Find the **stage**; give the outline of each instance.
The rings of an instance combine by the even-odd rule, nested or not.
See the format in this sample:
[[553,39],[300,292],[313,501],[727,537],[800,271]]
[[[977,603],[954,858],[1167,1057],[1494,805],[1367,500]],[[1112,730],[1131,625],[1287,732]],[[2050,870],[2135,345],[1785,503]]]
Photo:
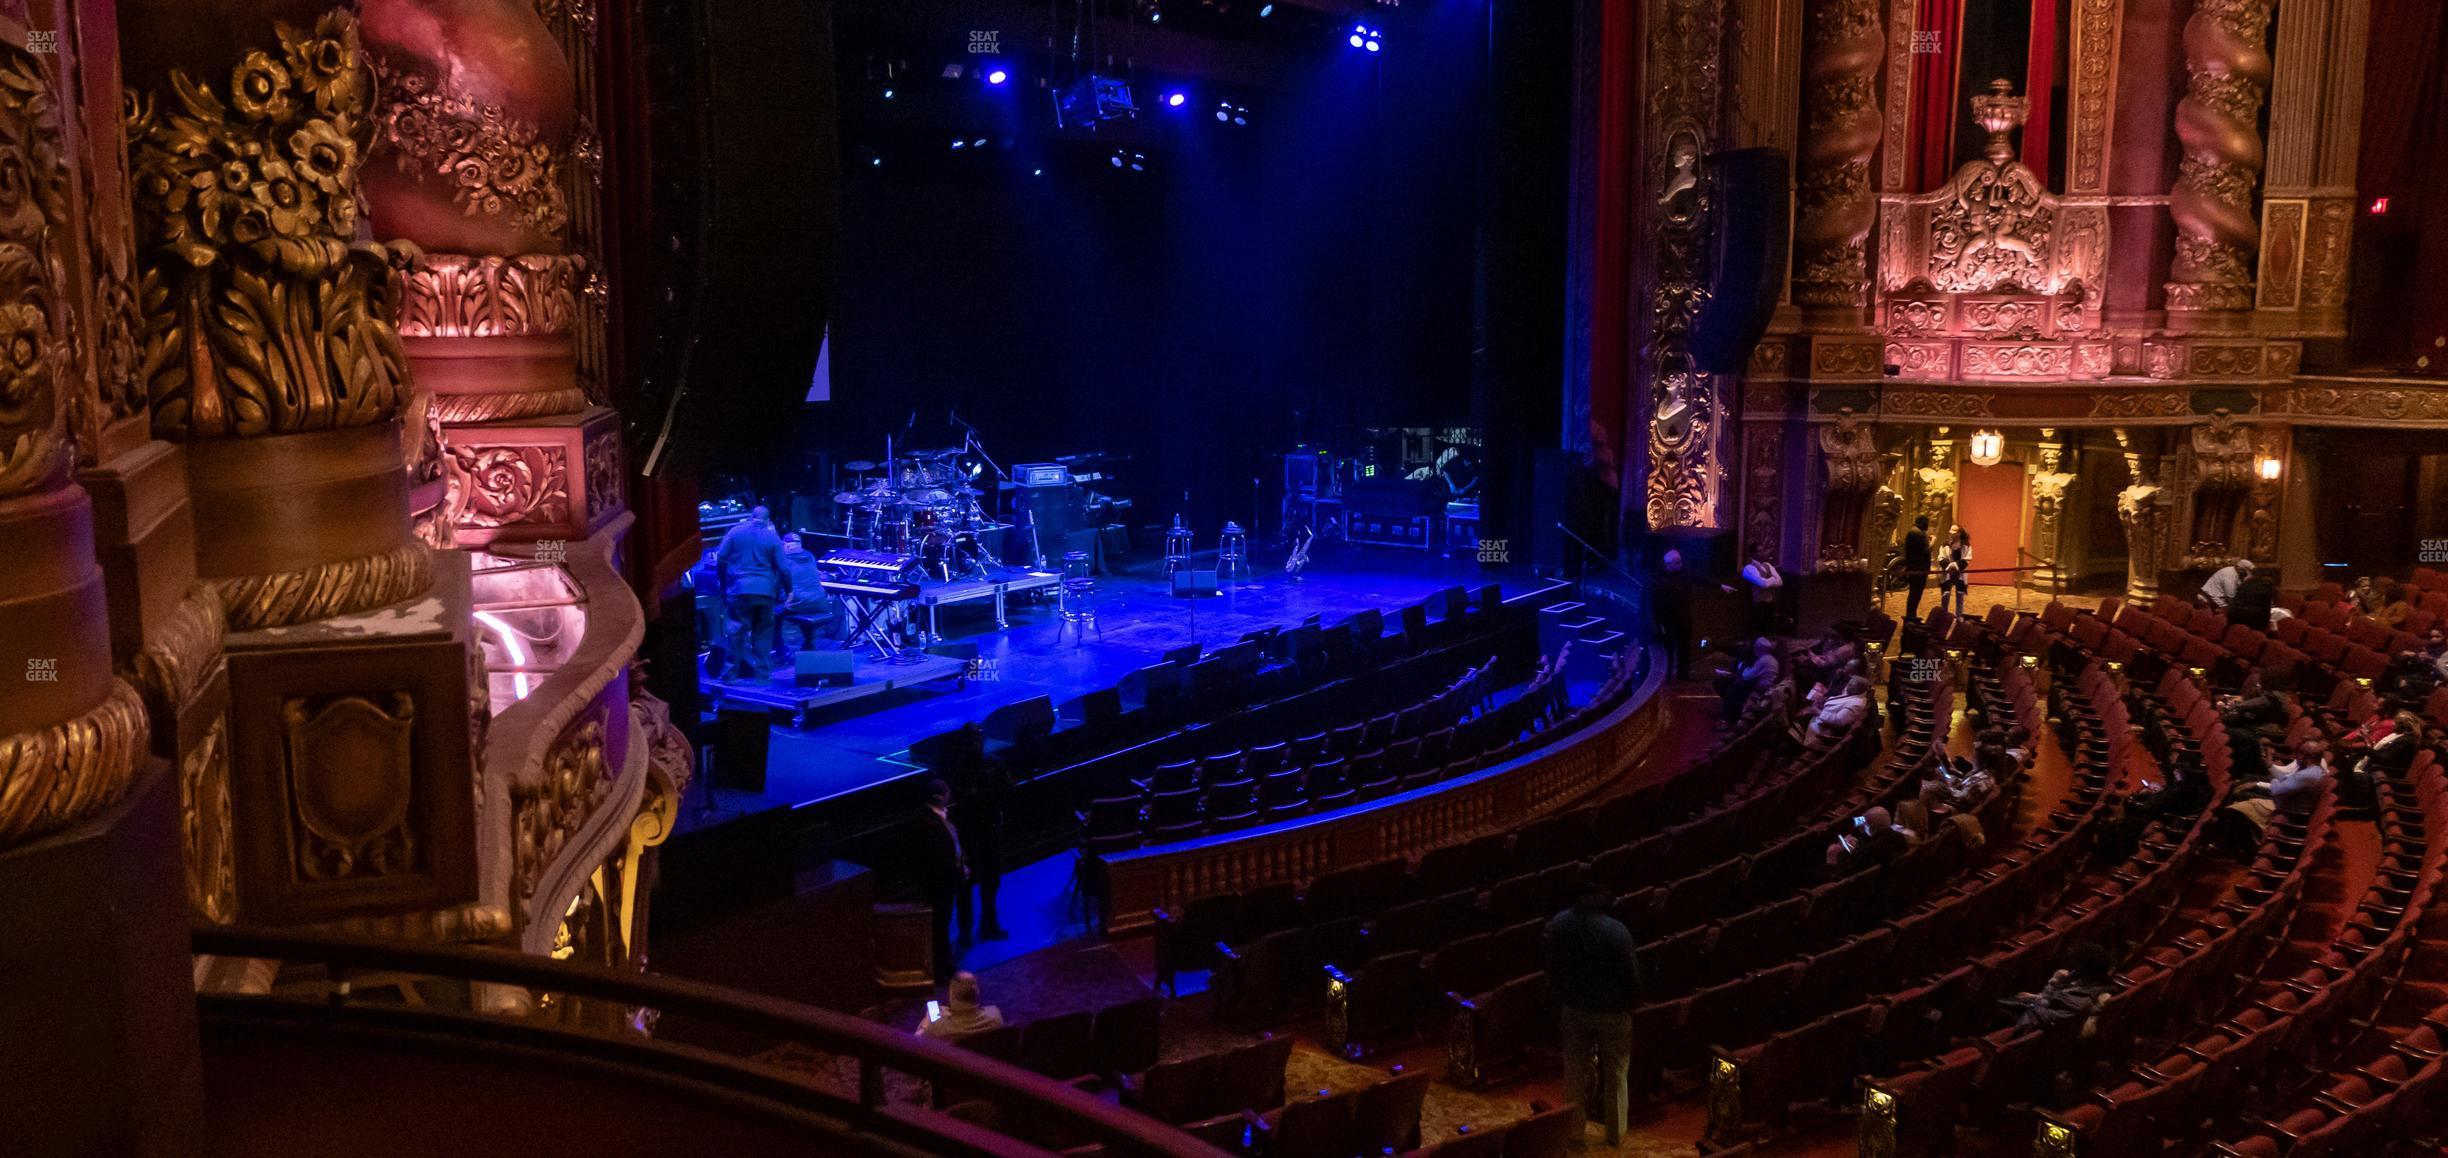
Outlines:
[[1501,582],[1509,596],[1533,584],[1527,568],[1486,566],[1469,557],[1447,558],[1431,552],[1340,545],[1321,551],[1297,581],[1284,576],[1278,557],[1257,572],[1255,583],[1199,598],[1175,598],[1158,558],[1129,564],[1098,578],[1096,628],[1084,634],[1061,620],[1049,590],[1011,596],[1004,611],[1008,627],[997,629],[988,598],[943,608],[939,629],[944,642],[976,645],[975,662],[930,655],[911,665],[884,664],[863,655],[849,689],[800,689],[789,686],[790,672],[766,686],[707,682],[708,706],[765,707],[774,713],[763,793],[714,786],[709,776],[691,789],[678,826],[683,833],[777,810],[805,808],[922,773],[907,751],[912,742],[982,718],[999,706],[1042,694],[1057,702],[1113,683],[1189,643],[1219,648],[1263,627],[1295,625],[1314,614],[1328,623],[1374,607],[1389,615],[1446,587]]

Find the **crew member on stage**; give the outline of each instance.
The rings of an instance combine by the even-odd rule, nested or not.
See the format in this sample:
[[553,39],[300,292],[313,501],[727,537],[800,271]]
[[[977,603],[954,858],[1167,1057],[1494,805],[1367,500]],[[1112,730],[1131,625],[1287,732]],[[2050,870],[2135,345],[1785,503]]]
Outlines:
[[730,631],[727,679],[762,680],[769,675],[773,650],[776,600],[790,591],[790,580],[783,561],[781,539],[773,527],[768,507],[755,506],[750,517],[727,532],[716,553],[716,567],[727,606]]
[[918,820],[919,836],[914,873],[930,908],[934,978],[939,986],[949,983],[957,969],[951,932],[955,910],[961,903],[969,873],[959,833],[950,815],[953,796],[950,786],[939,778],[926,783],[926,805]]

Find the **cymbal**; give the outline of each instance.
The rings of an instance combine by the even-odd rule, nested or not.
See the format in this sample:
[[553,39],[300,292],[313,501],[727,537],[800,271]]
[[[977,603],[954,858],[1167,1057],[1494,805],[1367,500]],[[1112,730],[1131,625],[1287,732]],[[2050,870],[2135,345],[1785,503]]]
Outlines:
[[878,469],[878,464],[874,462],[865,460],[854,460],[843,464],[843,469],[852,473],[865,473],[872,472]]
[[938,488],[927,488],[911,492],[906,500],[915,505],[927,506],[949,502],[951,497],[950,493]]
[[981,497],[985,492],[970,486],[963,486],[949,491],[953,496],[968,497]]
[[852,505],[864,502],[866,496],[856,491],[844,491],[831,496],[833,502],[843,505]]
[[957,456],[962,452],[959,447],[944,449],[903,450],[899,457],[915,459],[939,459]]

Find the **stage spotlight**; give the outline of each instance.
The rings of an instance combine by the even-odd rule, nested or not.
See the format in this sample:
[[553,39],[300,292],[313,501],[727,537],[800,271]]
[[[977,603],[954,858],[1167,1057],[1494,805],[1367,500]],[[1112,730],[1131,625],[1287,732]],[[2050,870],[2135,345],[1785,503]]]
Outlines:
[[966,139],[956,138],[950,141],[950,149],[957,151],[966,148],[969,142]]
[[1219,102],[1214,115],[1217,121],[1245,127],[1248,123],[1248,108],[1227,102]]
[[986,74],[986,80],[988,84],[998,86],[1005,84],[1009,78],[1008,72],[1004,69],[998,67],[991,70]]
[[1168,107],[1178,108],[1186,103],[1186,93],[1180,90],[1173,90],[1165,95],[1164,102]]
[[1116,149],[1109,159],[1110,165],[1118,169],[1124,167],[1127,163],[1127,154],[1126,150]]
[[1270,17],[1276,6],[1272,3],[1266,3],[1260,5],[1257,11],[1257,16],[1262,19]]
[[1356,24],[1353,31],[1347,37],[1347,42],[1351,47],[1363,49],[1373,54],[1381,50],[1382,31],[1365,24]]
[[987,147],[989,141],[985,138],[977,138],[972,140],[971,144],[973,148],[982,150]]
[[1044,176],[1045,170],[1042,168],[1037,168],[1032,170],[1032,175],[1040,177]]
[[1145,172],[1147,158],[1142,153],[1134,152],[1130,154],[1129,169],[1134,172]]
[[881,91],[882,98],[886,100],[891,100],[895,98],[896,92],[893,88],[887,87]]

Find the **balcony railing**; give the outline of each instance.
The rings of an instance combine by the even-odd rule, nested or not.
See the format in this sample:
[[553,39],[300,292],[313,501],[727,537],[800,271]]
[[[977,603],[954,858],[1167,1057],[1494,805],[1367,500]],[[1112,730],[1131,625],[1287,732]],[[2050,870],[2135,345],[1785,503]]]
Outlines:
[[[1046,1153],[1096,1145],[1109,1154],[1213,1157],[1221,1153],[1170,1127],[1029,1071],[861,1018],[688,980],[624,972],[490,949],[388,942],[282,930],[213,926],[193,931],[197,954],[279,962],[279,980],[268,994],[200,993],[209,1072],[219,1037],[247,1040],[257,1077],[266,1039],[304,1047],[327,1039],[339,1049],[378,1053],[387,1073],[384,1097],[412,1103],[420,1098],[418,1067],[449,1057],[491,1058],[497,1070],[551,1084],[555,1060],[567,1059],[566,1071],[615,1075],[635,1087],[660,1089],[666,1113],[674,1098],[702,1100],[709,1124],[735,1122],[741,1101],[755,1104],[763,1121],[796,1124],[808,1141],[880,1151],[962,1154]],[[808,1073],[754,1060],[750,1053],[778,1042],[821,1052],[855,1066],[856,1081],[834,1085]],[[990,1113],[957,1115],[888,1096],[888,1075],[902,1075],[985,1102]],[[657,1024],[658,1036],[627,1028],[596,1028],[546,1012],[574,1001],[637,1013],[618,1022]],[[470,996],[463,1010],[385,998],[430,981]],[[254,1121],[314,1114],[313,1090],[292,1083]],[[474,1138],[492,1129],[482,1108],[464,1104],[466,1082],[446,1079],[454,1114]],[[517,1112],[519,1090],[506,1088],[499,1111]],[[685,1028],[686,1044],[659,1034]],[[243,1153],[250,1139],[227,1137]],[[311,1061],[290,1068],[313,1074]]]

